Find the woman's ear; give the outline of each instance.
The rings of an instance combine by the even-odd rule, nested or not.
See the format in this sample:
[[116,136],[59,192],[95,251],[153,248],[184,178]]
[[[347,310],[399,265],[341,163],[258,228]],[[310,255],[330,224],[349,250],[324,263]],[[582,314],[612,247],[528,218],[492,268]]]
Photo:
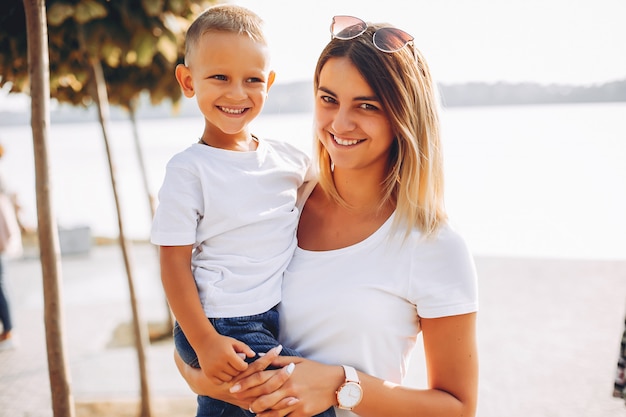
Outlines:
[[175,75],[184,95],[189,98],[194,97],[194,92],[192,79],[190,69],[186,65],[182,64],[177,64],[175,71]]

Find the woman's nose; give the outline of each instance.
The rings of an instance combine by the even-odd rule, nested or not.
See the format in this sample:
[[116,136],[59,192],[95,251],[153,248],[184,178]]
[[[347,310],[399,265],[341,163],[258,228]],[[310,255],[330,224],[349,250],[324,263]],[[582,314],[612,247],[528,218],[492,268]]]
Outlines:
[[333,129],[336,133],[347,132],[352,131],[355,126],[350,109],[340,107],[334,116],[332,124]]

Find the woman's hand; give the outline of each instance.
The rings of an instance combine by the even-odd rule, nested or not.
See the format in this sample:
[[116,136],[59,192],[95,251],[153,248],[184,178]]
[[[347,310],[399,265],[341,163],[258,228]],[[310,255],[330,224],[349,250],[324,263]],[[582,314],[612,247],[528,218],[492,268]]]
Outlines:
[[[228,383],[218,384],[208,379],[200,369],[191,367],[183,362],[178,353],[174,352],[175,363],[181,375],[185,380],[193,392],[199,395],[209,396],[238,406],[244,409],[249,409],[258,396],[270,393],[280,388],[293,372],[293,365],[286,364],[282,369],[272,370],[265,370],[278,356],[282,348],[278,346],[250,364],[246,370]],[[274,403],[274,407],[278,409],[293,406],[298,399],[292,398],[284,398]]]
[[[339,366],[332,366],[326,365],[302,358],[292,357],[277,357],[271,364],[277,367],[284,367],[291,363],[295,364],[292,376],[281,386],[275,390],[259,397],[253,404],[252,409],[256,411],[258,417],[282,417],[288,414],[292,417],[302,417],[316,415],[336,404],[335,391],[345,380],[343,369]],[[241,380],[241,385],[245,388],[247,380]]]

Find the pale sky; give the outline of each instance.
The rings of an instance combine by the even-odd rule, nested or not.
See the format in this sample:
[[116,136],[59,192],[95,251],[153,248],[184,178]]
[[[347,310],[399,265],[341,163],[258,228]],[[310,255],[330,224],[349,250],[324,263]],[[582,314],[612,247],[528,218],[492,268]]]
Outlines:
[[[277,74],[277,83],[311,79],[317,57],[330,37],[329,29],[332,16],[342,14],[353,15],[368,21],[390,23],[414,35],[416,45],[425,55],[435,79],[444,83],[475,81],[493,82],[497,81],[575,84],[591,84],[626,79],[626,0],[229,0],[234,3],[250,8],[263,18],[273,55],[273,66]],[[4,89],[0,94],[0,109],[27,107],[27,97],[8,97]]]
[[438,81],[449,83],[472,81],[494,81],[589,84],[626,79],[626,1],[622,0],[275,0],[231,0],[230,2],[250,8],[266,20],[265,28],[271,43],[274,67],[278,74],[277,83],[310,78],[318,55],[330,37],[329,28],[332,16],[342,14],[357,16],[366,21],[390,23],[414,35],[416,45],[426,56],[434,76]]

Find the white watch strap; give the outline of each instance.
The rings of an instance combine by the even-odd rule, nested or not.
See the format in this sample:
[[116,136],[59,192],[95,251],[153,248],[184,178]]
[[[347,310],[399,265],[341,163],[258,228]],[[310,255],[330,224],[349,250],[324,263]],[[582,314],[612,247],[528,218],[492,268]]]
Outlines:
[[350,366],[344,365],[342,365],[345,374],[346,382],[353,382],[360,383],[359,379],[358,374],[354,368]]

